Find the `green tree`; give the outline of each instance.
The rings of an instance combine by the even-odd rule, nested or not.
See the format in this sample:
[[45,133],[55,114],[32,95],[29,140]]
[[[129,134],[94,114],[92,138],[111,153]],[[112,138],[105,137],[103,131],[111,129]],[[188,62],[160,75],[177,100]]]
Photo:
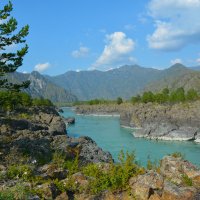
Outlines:
[[117,104],[119,105],[123,103],[123,99],[120,97],[118,97],[117,100]]
[[134,95],[131,99],[131,102],[134,104],[140,102],[141,102],[141,96],[139,95],[135,96]]
[[143,103],[154,102],[154,94],[150,91],[148,92],[144,92],[142,97],[142,101]]
[[182,88],[179,88],[171,93],[170,96],[170,101],[173,102],[181,102],[185,101],[185,93],[184,88],[180,87]]
[[13,9],[12,3],[9,1],[10,2],[6,5],[4,7],[0,12],[0,22],[1,20],[0,27],[0,89],[3,88],[5,89],[18,91],[22,88],[27,88],[31,82],[27,81],[26,81],[21,84],[16,84],[9,82],[8,81],[4,76],[8,74],[9,73],[15,72],[22,64],[23,60],[23,58],[28,51],[28,45],[26,44],[20,49],[12,52],[8,52],[8,47],[10,47],[13,45],[21,45],[27,41],[24,38],[28,35],[29,31],[29,27],[28,25],[24,26],[21,30],[17,31],[17,26],[18,24],[16,19],[10,16],[10,14]]
[[196,90],[192,89],[188,90],[188,91],[186,95],[186,99],[190,101],[197,100],[198,98],[198,94]]

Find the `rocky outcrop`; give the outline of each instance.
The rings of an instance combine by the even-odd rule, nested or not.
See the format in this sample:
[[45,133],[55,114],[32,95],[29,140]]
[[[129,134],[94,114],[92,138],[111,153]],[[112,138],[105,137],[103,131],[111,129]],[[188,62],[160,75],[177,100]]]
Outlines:
[[133,132],[134,137],[142,137],[150,139],[171,140],[187,141],[191,141],[200,142],[200,101],[194,101],[196,102],[179,103],[171,105],[169,104],[157,104],[153,103],[141,104],[143,103],[132,105],[127,103],[120,105],[100,105],[88,106],[86,105],[82,106],[78,106],[76,109],[77,113],[86,114],[91,114],[95,113],[97,114],[108,113],[120,113],[120,125],[135,128]]
[[141,200],[149,200],[147,199],[154,200],[198,200],[200,197],[200,193],[199,170],[195,166],[179,157],[177,158],[171,156],[167,156],[161,161],[161,165],[158,172],[152,171],[152,170],[142,175],[137,176],[130,179],[129,184],[131,188],[131,192],[136,199]]

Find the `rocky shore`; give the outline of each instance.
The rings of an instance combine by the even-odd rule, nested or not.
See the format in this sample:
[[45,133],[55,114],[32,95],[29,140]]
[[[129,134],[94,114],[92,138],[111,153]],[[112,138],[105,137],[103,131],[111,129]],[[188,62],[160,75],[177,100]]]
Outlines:
[[112,157],[109,152],[104,152],[93,140],[87,137],[74,138],[67,136],[65,123],[56,110],[52,107],[39,108],[34,107],[27,109],[19,110],[12,113],[8,116],[3,113],[0,116],[0,199],[12,200],[17,199],[39,200],[42,199],[47,200],[51,199],[60,200],[126,200],[130,199],[145,200],[194,200],[200,199],[200,172],[197,167],[186,161],[180,155],[176,154],[164,157],[159,165],[149,164],[148,170],[134,163],[134,157],[127,155],[127,160],[122,159],[121,164],[113,163]]
[[133,132],[134,137],[142,137],[150,139],[170,140],[187,141],[191,141],[200,142],[200,101],[196,101],[194,102],[174,104],[173,105],[167,104],[163,105],[152,103],[130,105],[132,104],[110,105],[95,105],[91,106],[85,105],[76,107],[76,112],[82,114],[109,114],[116,113],[120,114],[120,122],[122,126],[131,127],[136,129]]

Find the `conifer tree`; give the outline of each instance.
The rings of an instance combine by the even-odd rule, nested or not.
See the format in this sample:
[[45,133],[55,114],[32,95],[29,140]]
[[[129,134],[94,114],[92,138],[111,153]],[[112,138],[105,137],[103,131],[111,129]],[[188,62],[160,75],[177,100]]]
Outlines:
[[[22,30],[17,31],[17,24],[18,26],[17,20],[13,17],[11,17],[11,11],[13,10],[13,6],[10,0],[7,5],[5,5],[3,9],[0,9],[0,89],[4,89],[18,91],[22,88],[27,88],[31,82],[27,81],[26,81],[20,84],[16,84],[9,82],[8,81],[5,77],[7,74],[15,72],[22,64],[23,60],[23,58],[28,51],[28,45],[26,44],[21,47],[23,43],[25,43],[26,42],[25,37],[28,35],[29,31],[29,26],[27,25],[20,29]],[[8,52],[9,47],[16,46],[21,49],[14,51],[16,52]]]

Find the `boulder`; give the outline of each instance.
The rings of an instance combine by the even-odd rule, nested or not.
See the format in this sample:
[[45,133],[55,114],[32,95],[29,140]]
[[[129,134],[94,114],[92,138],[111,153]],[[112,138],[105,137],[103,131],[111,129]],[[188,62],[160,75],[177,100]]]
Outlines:
[[137,198],[142,200],[146,200],[150,198],[150,196],[161,191],[162,191],[164,184],[164,178],[159,174],[153,171],[150,171],[146,173],[147,174],[136,176],[138,177],[134,177],[129,180],[129,184],[131,188],[131,193]]
[[163,200],[193,200],[197,194],[197,190],[195,188],[191,187],[179,187],[176,185],[170,182],[166,181],[164,185],[164,187],[162,197]]
[[69,117],[64,119],[65,123],[70,124],[75,124],[75,118],[73,117]]
[[55,200],[69,200],[69,198],[66,192],[63,192],[63,193],[58,196],[57,196]]
[[91,138],[87,137],[79,137],[81,138],[77,138],[76,140],[79,144],[78,143],[77,148],[79,148],[79,160],[82,165],[84,165],[88,163],[96,163],[103,162],[107,163],[113,161],[112,156],[109,152],[106,152],[101,149]]

